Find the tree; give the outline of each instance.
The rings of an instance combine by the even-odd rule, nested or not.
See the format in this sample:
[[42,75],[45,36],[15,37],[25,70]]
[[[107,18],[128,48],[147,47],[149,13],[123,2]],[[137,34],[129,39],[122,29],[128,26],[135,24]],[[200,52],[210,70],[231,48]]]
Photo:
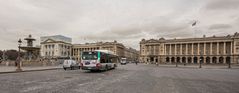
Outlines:
[[16,50],[7,50],[5,54],[6,54],[7,58],[10,60],[16,60],[18,56],[18,51]]
[[4,51],[0,50],[0,59],[2,59],[3,52]]
[[[13,50],[6,50],[5,53],[5,59],[8,60],[16,60],[18,56],[18,52],[19,51],[15,50],[11,49]],[[0,59],[4,59],[3,56],[3,52],[5,51],[0,50]],[[20,57],[22,57],[26,54],[24,52],[20,52]]]

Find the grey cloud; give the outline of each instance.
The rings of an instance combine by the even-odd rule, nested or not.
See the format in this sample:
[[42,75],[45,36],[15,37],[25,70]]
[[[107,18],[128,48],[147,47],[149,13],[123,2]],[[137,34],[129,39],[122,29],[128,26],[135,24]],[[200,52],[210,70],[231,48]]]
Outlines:
[[[86,34],[85,39],[92,40],[122,40],[129,39],[138,38],[142,37],[142,34],[141,33],[131,32],[133,33],[129,32],[131,33],[127,32],[127,33],[120,34],[116,34],[120,32],[113,33],[109,31],[104,31],[104,32],[89,34],[91,35],[87,35]],[[128,33],[130,33],[128,34],[130,35],[126,35]],[[134,33],[136,34],[133,34]]]
[[227,29],[232,28],[232,26],[228,24],[214,24],[210,26],[209,29],[210,30],[216,30]]
[[[39,39],[40,36],[61,34],[73,38],[73,43],[82,43],[91,41],[112,40],[117,40],[126,44],[127,45],[137,48],[139,41],[143,38],[157,38],[161,37],[170,38],[187,37],[193,34],[192,29],[188,23],[192,20],[203,19],[205,20],[200,20],[203,26],[198,26],[199,29],[204,29],[208,30],[208,24],[215,24],[218,20],[232,26],[234,29],[224,26],[220,27],[214,26],[210,27],[213,29],[218,28],[223,29],[227,28],[227,31],[231,32],[236,31],[230,20],[228,22],[228,15],[225,15],[225,11],[230,16],[239,16],[224,9],[234,9],[238,8],[237,3],[238,0],[165,0],[95,0],[26,0],[0,0],[0,23],[1,43],[6,44],[0,46],[1,49],[8,48],[17,48],[15,41],[28,35],[28,34],[32,34],[35,38]],[[197,10],[204,6],[205,4],[207,9],[222,9],[221,11],[217,12],[212,15],[208,16],[207,12],[203,12],[208,10]],[[218,18],[217,19],[216,15],[223,15]],[[213,33],[219,33],[215,29]],[[2,30],[2,28],[6,28],[8,30]],[[210,33],[206,31],[202,34]],[[205,16],[200,16],[204,14],[205,13]]]
[[136,24],[132,25],[129,25],[125,27],[121,26],[119,26],[116,28],[112,28],[106,31],[104,31],[88,35],[87,35],[86,39],[87,38],[91,40],[109,40],[114,39],[118,40],[133,39],[133,38],[137,39],[146,37],[150,36],[151,37],[156,37],[158,36],[167,37],[167,33],[173,34],[171,33],[173,33],[176,35],[181,32],[186,31],[190,25],[189,24],[181,23],[175,23],[170,21],[170,19],[164,18],[161,19],[159,18],[155,19],[153,20],[155,21],[145,22],[144,21],[143,25]]
[[208,4],[206,6],[207,9],[217,10],[221,10],[234,9],[238,9],[239,7],[239,0],[210,0],[212,1]]

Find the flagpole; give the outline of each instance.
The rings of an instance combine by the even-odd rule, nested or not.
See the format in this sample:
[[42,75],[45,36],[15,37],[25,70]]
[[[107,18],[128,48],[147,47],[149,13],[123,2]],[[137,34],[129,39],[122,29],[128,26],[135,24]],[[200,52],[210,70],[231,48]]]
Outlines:
[[194,39],[196,39],[196,31],[197,27],[196,29],[197,21],[196,21],[192,24],[193,25],[191,26],[196,28],[192,30],[194,30]]

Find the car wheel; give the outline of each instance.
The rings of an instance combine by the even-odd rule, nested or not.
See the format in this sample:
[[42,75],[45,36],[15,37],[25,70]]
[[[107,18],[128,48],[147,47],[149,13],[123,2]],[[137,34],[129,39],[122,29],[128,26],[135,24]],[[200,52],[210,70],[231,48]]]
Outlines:
[[114,70],[117,66],[116,63],[115,65],[114,63]]
[[106,72],[108,69],[108,65],[106,65],[105,68]]
[[70,66],[70,69],[73,70],[73,66]]

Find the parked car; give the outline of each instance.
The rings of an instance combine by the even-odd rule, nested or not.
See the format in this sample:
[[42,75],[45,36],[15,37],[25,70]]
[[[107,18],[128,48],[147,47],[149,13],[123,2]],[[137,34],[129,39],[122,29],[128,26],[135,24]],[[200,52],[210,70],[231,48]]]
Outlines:
[[63,69],[66,70],[68,68],[72,70],[76,68],[80,69],[82,67],[78,64],[80,63],[78,63],[74,60],[64,60],[63,65]]

